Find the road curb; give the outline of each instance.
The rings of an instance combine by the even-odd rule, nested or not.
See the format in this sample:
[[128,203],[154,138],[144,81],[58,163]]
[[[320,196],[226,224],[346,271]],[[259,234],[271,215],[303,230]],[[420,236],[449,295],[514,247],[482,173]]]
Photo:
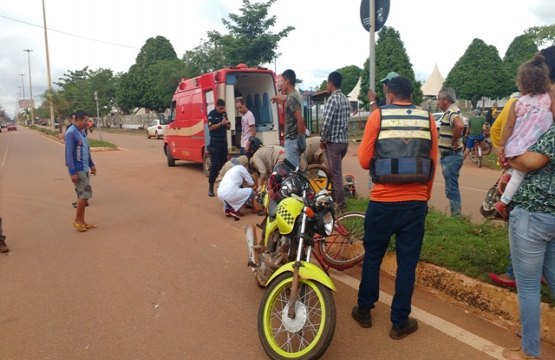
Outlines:
[[[473,312],[494,322],[517,331],[519,327],[519,312],[517,294],[511,290],[488,284],[444,268],[431,264],[420,262],[417,267],[416,276],[416,284],[428,289],[445,300],[465,305]],[[542,339],[555,345],[555,308],[551,308],[547,303],[541,303],[542,318],[541,329]],[[381,270],[395,277],[397,266],[395,254],[385,254]]]

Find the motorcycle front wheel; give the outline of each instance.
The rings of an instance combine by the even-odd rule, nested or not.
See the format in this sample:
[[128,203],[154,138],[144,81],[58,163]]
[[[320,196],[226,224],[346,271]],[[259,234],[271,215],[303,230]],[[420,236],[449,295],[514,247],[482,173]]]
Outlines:
[[288,316],[289,300],[293,278],[293,273],[284,273],[274,279],[268,288],[260,304],[258,315],[258,331],[261,342],[267,354],[273,359],[300,359],[304,360],[320,358],[325,352],[333,337],[336,320],[336,311],[332,291],[320,283],[309,280],[299,279],[299,288],[295,306],[295,316],[293,320]]

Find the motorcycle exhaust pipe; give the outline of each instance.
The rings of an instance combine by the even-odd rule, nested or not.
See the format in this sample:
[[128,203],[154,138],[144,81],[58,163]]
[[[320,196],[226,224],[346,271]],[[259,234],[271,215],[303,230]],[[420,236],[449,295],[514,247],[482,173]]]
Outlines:
[[245,233],[246,237],[248,253],[248,266],[256,269],[256,265],[258,261],[257,253],[255,250],[255,242],[257,245],[256,232],[253,225],[248,225],[245,229]]

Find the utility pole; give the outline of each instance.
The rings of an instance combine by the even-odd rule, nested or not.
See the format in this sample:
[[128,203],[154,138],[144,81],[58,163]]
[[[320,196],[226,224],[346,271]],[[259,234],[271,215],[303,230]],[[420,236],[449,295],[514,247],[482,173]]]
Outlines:
[[23,76],[24,78],[24,74],[22,73],[18,75],[21,77],[21,93],[22,97],[20,98],[25,99],[24,81]]
[[[53,129],[55,129],[54,108],[52,97],[53,96],[52,85],[50,65],[49,56],[49,48],[48,43],[47,30],[45,10],[45,2],[46,1],[42,0],[43,15],[44,35],[45,39],[46,57],[47,68],[48,86],[48,98],[50,111],[50,115],[51,125]],[[62,134],[62,127],[60,123],[59,130]]]
[[29,79],[29,85],[30,97],[31,103],[30,101],[31,115],[31,124],[34,124],[34,101],[32,93],[32,86],[31,73],[30,56],[30,52],[34,50],[28,49],[24,49],[23,51],[27,52],[28,56]]

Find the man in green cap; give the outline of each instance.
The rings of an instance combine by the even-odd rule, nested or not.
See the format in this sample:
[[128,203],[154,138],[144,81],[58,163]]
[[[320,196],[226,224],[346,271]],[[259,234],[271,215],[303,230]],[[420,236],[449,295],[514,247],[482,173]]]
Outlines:
[[[387,86],[388,82],[397,77],[400,75],[396,72],[392,71],[387,74],[385,78],[381,79],[380,82],[382,84],[384,97],[386,96],[384,95],[388,92],[388,88]],[[368,98],[370,102],[370,110],[373,111],[379,108],[379,106],[376,100],[377,94],[373,91],[369,89],[368,94]]]

